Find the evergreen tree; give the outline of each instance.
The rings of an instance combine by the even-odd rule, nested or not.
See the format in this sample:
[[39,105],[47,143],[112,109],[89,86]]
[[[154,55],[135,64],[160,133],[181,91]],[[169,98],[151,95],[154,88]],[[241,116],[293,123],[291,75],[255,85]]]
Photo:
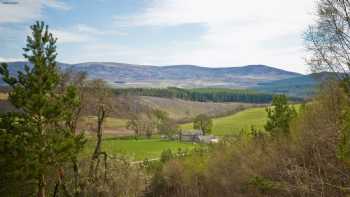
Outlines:
[[277,136],[281,134],[289,134],[289,124],[292,119],[296,116],[296,112],[293,106],[289,106],[288,103],[287,97],[284,95],[276,95],[278,96],[274,96],[272,103],[272,107],[270,107],[266,108],[268,119],[265,126],[265,130],[271,133],[272,136]]
[[9,100],[18,110],[19,112],[3,115],[0,120],[0,154],[4,156],[0,161],[0,166],[7,166],[15,163],[16,168],[12,169],[8,168],[7,176],[1,178],[16,179],[19,177],[23,178],[23,182],[16,184],[20,187],[16,187],[12,189],[22,188],[21,184],[35,184],[31,186],[39,197],[47,196],[48,190],[48,184],[57,183],[56,187],[64,187],[63,176],[63,165],[67,162],[76,157],[84,142],[82,135],[75,135],[69,128],[69,122],[74,114],[75,109],[79,104],[79,98],[73,86],[69,86],[63,91],[57,89],[60,81],[60,75],[56,60],[56,43],[57,39],[48,31],[48,26],[45,26],[43,22],[37,22],[31,26],[32,35],[27,37],[27,43],[24,49],[24,56],[30,64],[25,66],[24,71],[18,71],[17,76],[11,76],[9,72],[7,64],[2,64],[0,68],[0,73],[5,81],[10,87]]

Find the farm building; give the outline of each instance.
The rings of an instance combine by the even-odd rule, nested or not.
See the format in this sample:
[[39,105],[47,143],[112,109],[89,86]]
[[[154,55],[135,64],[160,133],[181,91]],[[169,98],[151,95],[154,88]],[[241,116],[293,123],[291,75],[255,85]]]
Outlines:
[[219,141],[218,138],[212,135],[203,135],[203,132],[200,130],[197,130],[193,131],[181,132],[179,136],[180,141],[189,142],[208,143],[206,144],[212,143],[216,143]]
[[218,143],[219,141],[219,139],[213,135],[208,135],[206,136],[199,136],[199,142],[208,144],[213,143]]
[[179,137],[180,141],[193,142],[199,142],[199,137],[202,136],[203,136],[203,132],[200,130],[193,130],[195,131],[191,131],[181,132],[179,135]]

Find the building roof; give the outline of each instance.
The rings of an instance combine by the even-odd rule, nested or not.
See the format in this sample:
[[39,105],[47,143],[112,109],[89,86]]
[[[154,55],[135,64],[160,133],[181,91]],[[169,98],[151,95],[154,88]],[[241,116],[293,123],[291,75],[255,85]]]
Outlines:
[[187,130],[189,131],[185,131],[181,132],[181,135],[193,135],[191,136],[196,135],[203,135],[203,132],[200,130]]

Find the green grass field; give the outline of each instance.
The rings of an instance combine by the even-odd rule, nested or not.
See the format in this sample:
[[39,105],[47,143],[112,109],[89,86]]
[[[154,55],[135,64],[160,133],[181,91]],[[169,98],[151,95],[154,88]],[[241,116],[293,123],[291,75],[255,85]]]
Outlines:
[[[267,120],[267,113],[264,107],[259,107],[261,108],[250,108],[232,115],[224,117],[218,118],[213,119],[213,129],[212,133],[219,136],[236,134],[242,131],[242,130],[246,131],[250,131],[252,125],[256,128],[262,130],[264,130],[264,126]],[[187,130],[191,130],[193,127],[193,123],[189,123],[181,126],[182,129]],[[294,106],[298,112],[300,105],[294,105]]]
[[[252,124],[253,125],[259,129],[263,129],[263,125],[265,124],[267,115],[265,109],[266,108],[252,108],[236,113],[236,114],[224,117],[213,119],[213,129],[212,133],[215,135],[223,136],[224,135],[231,135],[237,133],[238,133],[243,130],[242,129],[246,131],[250,130]],[[192,123],[188,123],[181,126],[183,130],[190,130],[194,127]]]
[[[190,143],[180,143],[176,141],[168,141],[160,140],[157,136],[152,139],[142,139],[136,140],[132,138],[123,139],[119,138],[107,137],[103,142],[102,149],[111,155],[118,154],[122,154],[130,156],[131,159],[139,161],[145,159],[159,158],[162,151],[168,149],[175,151],[179,149],[192,149],[197,145]],[[263,130],[264,125],[267,119],[267,114],[264,107],[258,108],[251,108],[237,113],[229,116],[218,118],[213,119],[213,134],[220,136],[236,134],[242,131],[250,131],[252,125],[259,129]],[[95,145],[94,140],[90,139],[88,142],[87,148],[84,154],[90,156],[92,152]],[[192,123],[188,123],[181,126],[183,130],[192,130]],[[124,124],[124,121],[118,121],[114,123],[120,126]],[[298,111],[299,105],[295,105],[295,106]]]
[[[147,159],[159,158],[163,150],[171,149],[173,151],[177,151],[178,149],[185,150],[185,149],[189,150],[193,149],[196,145],[191,143],[182,143],[175,141],[168,141],[162,140],[158,138],[150,139],[138,139],[140,140],[130,139],[108,138],[103,140],[102,146],[102,150],[107,152],[109,155],[113,155],[120,154],[126,155],[132,159],[137,161]],[[90,156],[95,146],[95,140],[90,139],[87,144],[87,148],[84,152],[84,155]]]
[[[156,137],[152,139],[142,139],[136,140],[131,138],[125,139],[115,138],[111,137],[104,139],[102,145],[102,149],[111,155],[116,154],[121,154],[130,156],[131,159],[139,161],[145,159],[159,158],[162,151],[168,149],[175,151],[179,149],[193,149],[196,145],[189,143],[180,143],[176,141],[167,141],[161,140]],[[218,135],[228,135],[240,132],[242,129],[249,130],[252,124],[261,129],[265,123],[266,119],[266,115],[265,108],[251,108],[230,116],[219,118],[213,119],[214,125],[213,134]],[[88,142],[86,151],[83,153],[86,155],[91,155],[95,144],[94,140],[90,139]],[[121,126],[125,124],[125,120],[115,120],[111,119],[107,122],[110,124],[116,124],[113,126]],[[183,129],[192,129],[192,123],[183,125],[182,126]]]

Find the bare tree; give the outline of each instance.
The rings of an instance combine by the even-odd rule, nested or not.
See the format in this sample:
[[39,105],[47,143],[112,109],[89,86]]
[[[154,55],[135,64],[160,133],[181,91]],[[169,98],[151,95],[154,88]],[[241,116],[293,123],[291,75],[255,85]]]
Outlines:
[[133,130],[135,134],[135,139],[137,139],[140,135],[144,135],[148,138],[150,138],[155,131],[157,125],[156,120],[153,114],[149,112],[148,113],[144,112],[142,113],[134,114],[130,119],[127,124],[127,128]]
[[113,106],[112,91],[103,80],[91,80],[88,84],[86,96],[87,104],[90,111],[96,114],[97,120],[96,135],[97,139],[96,144],[91,160],[90,168],[89,172],[89,176],[93,181],[97,175],[96,173],[98,170],[100,162],[100,156],[103,155],[105,163],[105,174],[106,172],[106,167],[107,153],[101,151],[101,147],[103,131],[103,124],[106,118],[113,110]]
[[312,67],[313,71],[329,71],[335,73],[338,79],[343,79],[349,77],[350,63],[350,0],[318,0],[317,19],[315,24],[309,27],[308,31],[305,34],[306,47],[310,52],[307,61]]

